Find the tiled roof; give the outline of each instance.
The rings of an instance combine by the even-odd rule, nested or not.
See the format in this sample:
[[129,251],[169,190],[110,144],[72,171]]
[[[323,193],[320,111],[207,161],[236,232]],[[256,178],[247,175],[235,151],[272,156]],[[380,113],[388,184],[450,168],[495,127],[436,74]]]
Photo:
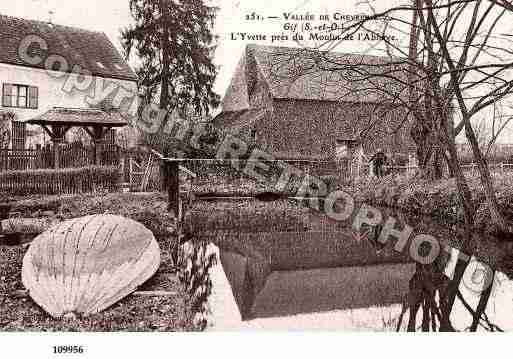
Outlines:
[[213,123],[215,127],[222,128],[229,128],[233,130],[237,130],[244,127],[252,125],[260,118],[265,115],[265,110],[261,109],[247,109],[249,110],[234,111],[230,111],[222,112],[214,118]]
[[55,107],[48,111],[32,119],[24,121],[29,124],[45,124],[49,125],[56,124],[68,125],[91,126],[97,125],[99,124],[110,127],[122,127],[127,125],[127,123],[123,118],[119,112],[108,112],[97,109],[79,109]]
[[64,57],[69,63],[69,72],[76,64],[96,76],[136,81],[137,77],[104,33],[91,31],[37,21],[0,15],[0,63],[5,63],[40,68],[44,68],[44,61],[37,65],[28,64],[19,57],[18,49],[23,39],[30,35],[35,35],[44,39],[48,45],[48,50],[43,53],[34,47],[29,48],[29,53],[35,54],[37,50],[43,59],[50,55],[56,54]]
[[407,80],[407,63],[405,59],[391,59],[386,57],[330,52],[322,52],[310,49],[253,45],[248,45],[225,96],[222,105],[234,110],[239,104],[240,109],[245,108],[249,91],[253,86],[252,82],[258,77],[253,75],[260,71],[268,85],[273,98],[278,99],[310,100],[363,103],[371,103],[392,100],[397,96],[402,99],[406,99],[408,95],[405,87],[398,86],[398,81],[387,80],[386,76]]

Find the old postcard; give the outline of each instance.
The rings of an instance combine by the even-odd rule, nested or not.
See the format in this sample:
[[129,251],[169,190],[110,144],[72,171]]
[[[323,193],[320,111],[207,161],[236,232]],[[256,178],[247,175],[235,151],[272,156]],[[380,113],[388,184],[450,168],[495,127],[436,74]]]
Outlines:
[[[291,0],[254,2],[249,0],[94,0],[86,1],[20,0],[0,3],[0,331],[4,334],[33,332],[160,332],[285,332],[289,331],[386,332],[502,332],[513,330],[513,189],[513,4],[507,0]],[[64,341],[52,340],[46,355],[87,355],[92,348],[73,339]]]

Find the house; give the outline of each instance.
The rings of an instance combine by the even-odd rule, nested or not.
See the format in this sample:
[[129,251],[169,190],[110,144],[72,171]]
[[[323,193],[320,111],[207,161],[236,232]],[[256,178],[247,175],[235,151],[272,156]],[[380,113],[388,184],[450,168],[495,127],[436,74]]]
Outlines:
[[[16,149],[22,149],[42,144],[51,139],[49,127],[73,113],[77,125],[92,123],[101,126],[101,121],[106,118],[112,119],[114,125],[119,123],[119,118],[113,118],[113,112],[103,113],[105,106],[125,111],[137,107],[137,77],[104,33],[31,20],[0,15],[0,88],[2,92],[0,112],[0,146]],[[26,122],[41,123],[41,118],[49,119],[49,125],[31,125]],[[58,133],[69,139],[68,130],[73,126],[68,126]]]
[[[400,64],[392,64],[389,59],[374,56],[331,53],[323,53],[313,50],[295,48],[248,45],[236,69],[222,102],[222,111],[214,120],[214,125],[255,142],[259,147],[267,150],[279,158],[294,158],[333,159],[357,152],[368,158],[379,149],[406,160],[415,148],[409,133],[407,111],[398,98],[406,93],[383,77],[375,77],[370,85],[369,74],[388,71],[399,76],[407,76]],[[388,90],[381,92],[375,88],[382,88]]]

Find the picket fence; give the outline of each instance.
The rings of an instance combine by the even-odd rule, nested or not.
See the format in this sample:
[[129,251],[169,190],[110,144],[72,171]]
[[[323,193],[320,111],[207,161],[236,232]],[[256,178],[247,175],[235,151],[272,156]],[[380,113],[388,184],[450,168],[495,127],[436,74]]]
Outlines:
[[[120,158],[120,149],[116,145],[106,144],[100,145],[99,152],[99,162],[95,161],[96,151],[95,146],[86,146],[74,144],[65,144],[59,146],[59,168],[78,168],[97,164],[103,166],[111,166],[119,164]],[[36,149],[0,149],[0,171],[49,169],[55,167],[55,155],[53,147],[48,146]]]

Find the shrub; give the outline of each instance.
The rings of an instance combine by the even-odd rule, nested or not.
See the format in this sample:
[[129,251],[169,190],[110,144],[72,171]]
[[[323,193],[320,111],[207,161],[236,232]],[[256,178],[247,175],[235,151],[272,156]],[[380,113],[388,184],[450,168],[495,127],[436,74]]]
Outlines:
[[264,176],[265,181],[259,181],[244,173],[244,171],[249,161],[243,160],[236,163],[238,169],[233,167],[229,160],[222,161],[210,161],[206,162],[194,161],[185,162],[183,165],[199,176],[193,181],[193,190],[197,193],[203,193],[211,195],[219,195],[226,194],[246,196],[253,196],[259,193],[276,191],[276,186],[284,171],[284,167],[288,166],[300,171],[303,175],[296,175],[292,175],[285,188],[279,191],[281,194],[295,196],[304,184],[304,174],[309,174],[325,182],[328,188],[328,192],[335,190],[339,185],[342,180],[341,176],[341,170],[338,162],[334,161],[303,162],[290,160],[284,160],[280,162],[265,161],[263,160],[258,163],[261,168],[254,171]]
[[51,169],[20,171],[9,171],[0,173],[0,193],[8,194],[12,196],[23,196],[35,194],[42,194],[46,195],[59,194],[70,194],[94,192],[114,190],[119,181],[120,175],[117,167],[90,166],[79,168]]
[[237,200],[235,201],[217,201],[213,202],[201,201],[196,202],[189,212],[189,216],[186,220],[188,224],[197,233],[205,233],[223,231],[230,231],[240,233],[245,232],[253,233],[273,231],[278,232],[301,232],[305,230],[305,224],[303,221],[304,210],[300,207],[292,204],[285,200],[269,202],[262,202],[254,200]]

